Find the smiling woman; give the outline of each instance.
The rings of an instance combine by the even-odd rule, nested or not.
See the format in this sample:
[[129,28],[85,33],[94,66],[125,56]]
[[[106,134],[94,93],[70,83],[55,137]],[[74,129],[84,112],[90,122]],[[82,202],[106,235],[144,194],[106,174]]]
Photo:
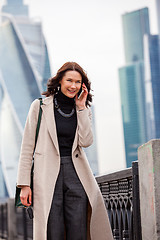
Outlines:
[[[43,93],[47,97],[43,99],[41,124],[35,152],[34,165],[34,207],[33,205],[34,213],[34,240],[65,240],[77,240],[81,239],[86,240],[112,240],[112,234],[104,202],[100,190],[91,170],[84,152],[83,148],[91,145],[93,141],[93,137],[91,123],[91,111],[89,106],[92,101],[92,96],[90,92],[90,83],[86,74],[82,68],[76,62],[66,62],[58,71],[55,77],[48,80],[47,91]],[[35,100],[31,106],[27,120],[24,133],[20,157],[18,175],[18,187],[22,188],[20,197],[23,205],[30,206],[31,204],[30,171],[34,146],[35,135],[39,109],[39,101]]]

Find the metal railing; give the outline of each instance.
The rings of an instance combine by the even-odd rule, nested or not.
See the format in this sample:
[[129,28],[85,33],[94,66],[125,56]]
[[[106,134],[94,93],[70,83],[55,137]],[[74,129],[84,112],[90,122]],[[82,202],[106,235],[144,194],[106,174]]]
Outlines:
[[96,179],[98,183],[103,196],[108,213],[111,226],[114,238],[114,239],[119,240],[142,240],[141,233],[140,207],[139,192],[138,167],[138,162],[132,162],[132,168],[110,174],[103,176],[97,177]]
[[[119,240],[142,240],[141,235],[140,205],[139,194],[138,166],[138,162],[133,162],[132,168],[127,169],[107,175],[96,177],[98,183],[103,196],[108,213],[111,226],[113,233],[114,239]],[[14,240],[12,239],[21,240],[31,240],[33,233],[33,222],[29,218],[26,209],[17,208],[16,210],[14,207],[14,199],[13,199],[7,203],[0,204],[0,238],[3,239]]]

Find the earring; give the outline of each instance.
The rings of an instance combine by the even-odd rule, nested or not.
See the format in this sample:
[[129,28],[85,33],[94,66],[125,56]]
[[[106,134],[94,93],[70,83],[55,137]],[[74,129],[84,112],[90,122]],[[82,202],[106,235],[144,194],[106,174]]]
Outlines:
[[60,89],[60,86],[57,87],[58,93]]

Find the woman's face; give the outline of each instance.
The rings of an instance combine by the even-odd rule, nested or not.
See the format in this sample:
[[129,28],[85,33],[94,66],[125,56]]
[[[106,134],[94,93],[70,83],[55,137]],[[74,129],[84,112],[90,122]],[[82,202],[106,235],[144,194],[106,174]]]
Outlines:
[[75,97],[75,96],[79,91],[81,87],[82,83],[82,77],[80,73],[76,71],[72,71],[71,70],[67,71],[60,82],[61,86],[61,92],[68,97],[71,98]]

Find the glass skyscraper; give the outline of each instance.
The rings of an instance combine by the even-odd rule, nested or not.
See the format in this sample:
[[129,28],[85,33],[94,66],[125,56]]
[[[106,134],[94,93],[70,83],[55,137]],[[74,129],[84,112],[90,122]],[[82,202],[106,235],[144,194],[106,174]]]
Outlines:
[[122,14],[123,32],[124,44],[125,54],[125,58],[126,64],[140,60],[143,60],[144,58],[144,53],[143,40],[144,34],[150,34],[149,17],[148,8],[144,8],[139,10],[124,14],[123,16]]
[[126,66],[119,69],[120,85],[121,99],[123,123],[125,145],[125,149],[127,166],[131,166],[131,162],[137,159],[137,148],[148,140],[155,138],[160,138],[160,53],[160,48],[158,35],[150,35],[149,20],[148,9],[145,8],[123,15],[123,23]]
[[149,140],[155,138],[160,138],[160,65],[159,44],[159,39],[158,35],[146,35],[144,39],[144,55],[145,75],[145,82],[146,102],[146,110],[147,130],[147,140]]
[[121,100],[122,117],[123,121],[123,126],[125,145],[125,152],[127,164],[127,167],[131,166],[132,161],[137,160],[137,148],[146,141],[146,135],[145,112],[145,103],[144,98],[145,100],[144,81],[144,68],[143,61],[139,61],[134,63],[133,63],[119,69],[120,84]]
[[23,0],[7,0],[6,6],[5,4],[2,8],[2,12],[5,12],[11,14],[11,15],[28,16],[28,6],[27,6],[23,4]]
[[123,32],[125,52],[125,57],[126,65],[119,69],[120,86],[121,102],[123,125],[124,135],[125,149],[126,161],[127,167],[130,167],[132,161],[137,160],[137,149],[139,146],[147,141],[147,130],[146,113],[145,90],[144,67],[144,45],[143,43],[145,34],[150,34],[148,8],[144,8],[139,10],[124,14],[122,17],[123,27]]
[[2,21],[0,27],[0,104],[0,197],[8,196],[13,197],[14,195],[19,155],[22,136],[26,118],[31,102],[36,98],[40,97],[43,90],[46,89],[46,81],[51,76],[49,59],[48,55],[47,46],[43,35],[41,23],[30,19],[28,16],[28,6],[23,5],[23,1],[18,0],[14,1],[7,1],[7,5],[3,6],[1,15]]

